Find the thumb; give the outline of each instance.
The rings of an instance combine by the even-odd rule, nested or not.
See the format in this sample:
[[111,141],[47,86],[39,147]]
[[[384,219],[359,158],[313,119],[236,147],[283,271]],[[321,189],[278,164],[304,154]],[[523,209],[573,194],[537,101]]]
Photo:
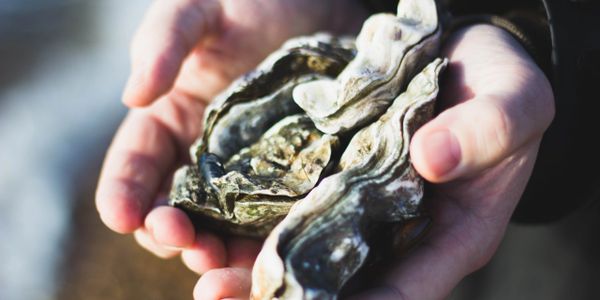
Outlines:
[[130,76],[123,95],[123,102],[130,107],[144,106],[149,104],[170,90],[174,83],[184,60],[197,44],[217,29],[222,8],[217,0],[157,0],[152,4],[132,41],[130,53],[132,63]]
[[[539,140],[553,117],[553,107],[549,105],[543,106],[549,101],[540,101],[536,99],[527,99],[520,95],[507,95],[503,97],[489,95],[476,97],[466,102],[461,103],[445,111],[430,122],[418,130],[411,142],[410,150],[412,162],[419,173],[426,179],[435,183],[446,182],[461,177],[471,176],[496,164],[522,146],[529,142]],[[548,98],[552,101],[551,94]]]

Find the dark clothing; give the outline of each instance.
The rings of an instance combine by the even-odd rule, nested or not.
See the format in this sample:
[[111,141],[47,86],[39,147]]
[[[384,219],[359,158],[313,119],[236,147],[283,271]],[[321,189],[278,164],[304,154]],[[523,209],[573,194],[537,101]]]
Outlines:
[[[454,17],[459,17],[481,14],[489,14],[501,16],[513,23],[526,38],[516,35],[551,81],[555,96],[556,116],[543,138],[533,174],[522,198],[513,216],[513,220],[524,222],[544,222],[556,220],[568,214],[577,208],[597,201],[600,196],[600,144],[593,139],[600,137],[600,116],[595,116],[600,110],[600,33],[600,0],[506,0],[486,1],[464,0],[444,0],[439,2],[446,6]],[[375,11],[395,11],[396,1],[364,0]]]
[[533,175],[515,214],[515,219],[530,222],[555,220],[567,214],[576,208],[598,200],[600,193],[600,144],[593,139],[600,136],[597,112],[600,112],[600,98],[597,91],[600,86],[600,1],[586,1],[546,0],[545,3],[552,40],[552,72],[549,77],[553,85],[556,102],[556,117],[544,137]]

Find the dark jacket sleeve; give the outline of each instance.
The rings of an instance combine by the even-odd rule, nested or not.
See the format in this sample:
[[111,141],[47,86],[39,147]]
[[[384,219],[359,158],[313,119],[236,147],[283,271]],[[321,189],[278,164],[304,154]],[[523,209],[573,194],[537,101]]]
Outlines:
[[596,115],[600,110],[600,95],[597,90],[600,85],[600,1],[590,1],[544,0],[552,44],[551,56],[552,68],[549,77],[552,83],[555,96],[556,117],[543,138],[535,168],[527,188],[514,216],[514,220],[529,222],[552,221],[566,215],[575,209],[598,201],[600,189],[600,145],[596,139],[600,138],[600,118]]
[[[513,220],[532,223],[558,220],[578,208],[597,201],[600,196],[600,146],[596,139],[600,139],[600,116],[595,116],[600,110],[600,93],[593,88],[600,87],[600,0],[503,0],[489,1],[467,0],[438,0],[456,17],[462,17],[483,14],[503,17],[517,28],[510,33],[520,40],[551,81],[555,97],[556,117],[544,136],[534,170],[523,196],[513,216]],[[397,1],[372,1],[366,0],[374,11],[393,11]],[[510,26],[501,26],[510,31]]]

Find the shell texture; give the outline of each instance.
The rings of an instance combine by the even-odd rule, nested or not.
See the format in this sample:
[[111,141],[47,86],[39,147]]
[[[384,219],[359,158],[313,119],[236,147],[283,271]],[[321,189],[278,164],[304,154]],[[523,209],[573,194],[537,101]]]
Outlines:
[[318,34],[311,37],[301,37],[286,42],[280,50],[273,53],[254,71],[238,79],[207,108],[203,135],[191,149],[193,165],[185,166],[175,173],[169,203],[192,213],[197,224],[225,233],[256,237],[264,237],[286,214],[293,203],[310,191],[320,179],[326,169],[331,169],[333,157],[339,145],[338,137],[322,133],[316,129],[313,123],[292,100],[292,90],[299,83],[320,78],[336,76],[355,55],[354,41],[348,38],[338,38],[325,34]]
[[393,104],[379,120],[361,130],[352,138],[339,163],[339,172],[326,178],[303,199],[296,204],[286,217],[269,235],[253,269],[253,296],[257,299],[334,299],[346,282],[364,264],[370,251],[372,229],[388,226],[400,226],[404,223],[419,216],[420,212],[419,204],[423,195],[423,182],[411,166],[408,156],[408,141],[417,128],[429,118],[433,111],[433,104],[438,92],[437,77],[446,64],[445,60],[437,59],[413,79],[406,92],[395,99]]
[[412,77],[437,55],[441,31],[439,29],[437,13],[434,1],[400,1],[397,16],[390,14],[379,14],[367,19],[357,39],[357,55],[336,79],[325,79],[312,81],[299,85],[294,91],[294,100],[310,116],[321,131],[332,134],[350,130],[370,122],[383,113]]
[[411,165],[408,148],[413,133],[431,118],[439,88],[438,78],[447,64],[445,59],[437,58],[441,32],[435,0],[400,0],[397,14],[378,14],[367,20],[356,39],[319,34],[290,40],[258,66],[256,70],[238,79],[206,109],[203,134],[191,149],[193,163],[176,171],[170,196],[170,204],[186,210],[197,225],[224,233],[259,238],[267,237],[253,269],[252,299],[336,299],[352,288],[351,283],[364,270],[392,252],[407,249],[422,231],[419,225],[429,221],[422,210],[423,181]]

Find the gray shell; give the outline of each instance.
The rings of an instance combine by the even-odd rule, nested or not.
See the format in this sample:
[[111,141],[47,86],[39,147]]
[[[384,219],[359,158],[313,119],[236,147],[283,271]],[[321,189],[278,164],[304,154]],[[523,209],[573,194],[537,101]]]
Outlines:
[[[420,204],[423,194],[423,182],[410,163],[408,155],[408,142],[415,131],[431,117],[438,90],[438,76],[447,64],[445,60],[437,59],[413,79],[405,92],[394,100],[393,104],[379,120],[358,132],[352,139],[339,164],[339,172],[326,178],[303,199],[297,202],[283,221],[278,224],[268,237],[253,269],[253,299],[334,299],[347,281],[362,267],[372,251],[371,245],[378,242],[372,238],[382,230],[396,231],[408,221],[420,215]],[[408,241],[398,240],[389,247],[404,245]]]
[[312,122],[292,100],[292,88],[303,82],[337,75],[355,55],[354,42],[347,38],[335,38],[323,33],[310,37],[296,38],[285,43],[282,49],[272,54],[254,71],[237,80],[208,107],[205,115],[204,134],[191,149],[193,165],[185,166],[176,172],[170,196],[170,204],[184,209],[194,214],[196,223],[226,233],[257,237],[264,237],[285,216],[292,204],[311,190],[330,166],[339,145],[338,138],[318,131]]
[[388,252],[407,248],[421,231],[419,227],[429,221],[422,213],[423,181],[411,165],[408,146],[413,133],[431,117],[438,90],[438,78],[448,61],[437,58],[441,30],[435,0],[400,0],[397,15],[383,14],[372,16],[365,24],[354,45],[353,40],[321,34],[291,40],[270,56],[253,72],[237,80],[209,106],[205,115],[204,134],[191,149],[193,163],[178,170],[175,175],[170,203],[187,211],[197,225],[229,234],[267,238],[253,270],[252,299],[336,299],[349,281],[368,264],[374,264]]

